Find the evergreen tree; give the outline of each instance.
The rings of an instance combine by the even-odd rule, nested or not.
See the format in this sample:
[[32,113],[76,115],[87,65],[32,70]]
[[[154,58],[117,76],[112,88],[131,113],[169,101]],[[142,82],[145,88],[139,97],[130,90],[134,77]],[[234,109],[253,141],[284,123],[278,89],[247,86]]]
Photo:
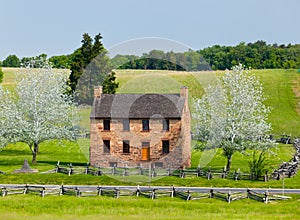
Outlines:
[[1,66],[0,68],[0,84],[2,82],[3,78],[3,72]]
[[102,87],[103,85],[103,93],[106,94],[115,94],[117,87],[118,89],[119,83],[115,81],[116,79],[115,72],[113,71],[109,74],[108,74],[104,81]]
[[109,61],[110,61],[108,56],[106,55],[106,51],[100,53],[97,57],[92,60],[84,70],[76,86],[77,102],[80,104],[92,105],[94,98],[94,89],[92,89],[96,86],[102,85],[104,80],[110,72],[112,68]]
[[71,73],[69,79],[69,84],[73,92],[75,91],[77,84],[79,79],[83,73],[85,68],[90,64],[92,60],[102,53],[106,51],[101,41],[102,37],[100,33],[94,37],[94,43],[93,40],[87,33],[83,33],[83,38],[81,42],[82,46],[74,52],[74,55],[71,64]]

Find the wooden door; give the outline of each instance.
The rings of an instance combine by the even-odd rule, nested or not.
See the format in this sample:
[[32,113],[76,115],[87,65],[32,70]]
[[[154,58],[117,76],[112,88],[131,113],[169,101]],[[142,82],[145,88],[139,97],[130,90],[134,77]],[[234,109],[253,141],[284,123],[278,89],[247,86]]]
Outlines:
[[150,159],[150,143],[148,142],[143,142],[142,145],[142,160],[145,161],[149,161]]

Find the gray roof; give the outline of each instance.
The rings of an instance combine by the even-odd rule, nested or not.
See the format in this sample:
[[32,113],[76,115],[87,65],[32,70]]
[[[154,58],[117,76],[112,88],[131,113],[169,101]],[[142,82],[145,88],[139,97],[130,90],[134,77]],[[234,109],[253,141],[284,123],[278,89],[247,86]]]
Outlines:
[[181,118],[183,107],[186,99],[178,94],[102,94],[100,98],[94,98],[93,108],[90,116],[92,119],[115,118],[128,118],[132,119],[153,118]]

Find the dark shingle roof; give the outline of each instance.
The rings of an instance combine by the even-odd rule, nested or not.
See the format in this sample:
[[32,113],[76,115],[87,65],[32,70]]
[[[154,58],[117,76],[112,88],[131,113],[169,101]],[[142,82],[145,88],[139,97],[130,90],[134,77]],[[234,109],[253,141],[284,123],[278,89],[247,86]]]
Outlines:
[[181,118],[181,116],[185,100],[186,99],[177,94],[102,94],[101,98],[95,98],[91,114],[91,118],[99,118],[129,118],[133,119],[150,118]]

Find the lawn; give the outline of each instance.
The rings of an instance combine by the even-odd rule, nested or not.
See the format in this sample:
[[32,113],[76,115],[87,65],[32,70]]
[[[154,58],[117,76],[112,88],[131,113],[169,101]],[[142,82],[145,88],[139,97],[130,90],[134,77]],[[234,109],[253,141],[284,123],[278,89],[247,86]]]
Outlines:
[[0,199],[0,216],[4,219],[99,219],[176,219],[180,220],[187,219],[268,219],[298,219],[300,212],[299,205],[300,195],[293,195],[293,199],[286,201],[275,202],[266,204],[248,199],[233,202],[229,204],[223,201],[215,199],[205,199],[194,201],[186,201],[176,198],[161,198],[154,200],[138,197],[125,197],[117,199],[113,198],[103,197],[78,198],[69,196],[50,196],[43,198],[33,195],[21,195],[17,196],[8,196]]
[[[176,177],[158,177],[149,179],[147,176],[131,176],[127,177],[117,176],[97,176],[78,174],[69,176],[65,174],[15,174],[11,173],[22,166],[24,159],[31,160],[31,152],[26,144],[19,143],[15,145],[10,145],[3,149],[0,154],[0,170],[8,173],[0,176],[2,184],[9,183],[32,184],[76,184],[99,185],[144,185],[185,186],[230,187],[245,187],[282,188],[282,181],[272,180],[268,182],[244,180],[237,181],[215,178],[217,179],[208,180],[203,177],[188,177],[184,179]],[[30,167],[43,172],[54,169],[58,160],[62,166],[71,163],[75,166],[85,166],[88,161],[88,153],[89,139],[80,139],[76,142],[66,142],[52,141],[44,142],[40,147],[40,152],[37,158],[37,164]],[[273,154],[267,154],[268,160],[271,170],[277,167],[283,161],[287,161],[291,158],[294,151],[293,146],[283,144],[273,149]],[[247,161],[252,157],[239,153],[233,155],[232,170],[240,168],[242,172],[248,172],[248,168]],[[210,166],[215,169],[221,169],[226,165],[226,160],[221,154],[221,150],[218,150],[213,156],[206,167]],[[299,188],[300,174],[292,178],[285,178],[285,188]],[[197,168],[199,164],[203,163],[202,155],[208,152],[192,152],[192,167]],[[208,158],[205,154],[203,157]]]

